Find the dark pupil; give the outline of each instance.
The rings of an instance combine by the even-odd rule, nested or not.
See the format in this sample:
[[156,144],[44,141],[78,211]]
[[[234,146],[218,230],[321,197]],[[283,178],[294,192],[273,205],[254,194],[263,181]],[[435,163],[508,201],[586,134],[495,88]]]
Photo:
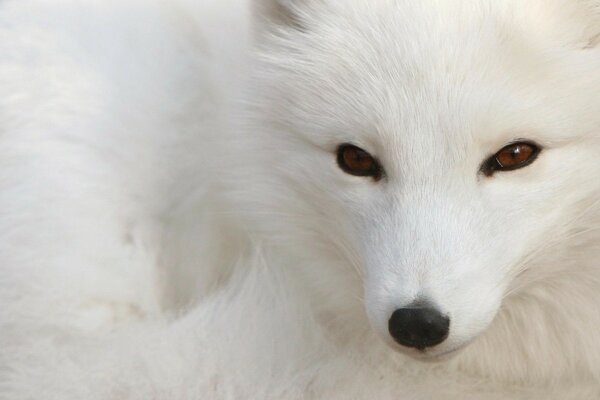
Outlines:
[[513,159],[518,159],[522,151],[522,150],[521,146],[514,146],[510,154]]
[[371,158],[369,154],[361,150],[357,149],[352,149],[347,152],[346,159],[347,164],[352,168],[361,169],[368,169],[371,164]]

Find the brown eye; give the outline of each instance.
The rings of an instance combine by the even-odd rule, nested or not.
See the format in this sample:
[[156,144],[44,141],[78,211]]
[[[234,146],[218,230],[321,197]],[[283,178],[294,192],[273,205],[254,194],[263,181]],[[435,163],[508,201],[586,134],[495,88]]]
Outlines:
[[484,163],[482,170],[488,177],[497,171],[510,171],[522,168],[527,166],[534,162],[541,151],[540,147],[533,143],[529,142],[517,142],[503,148]]
[[383,171],[380,165],[374,157],[364,150],[356,146],[349,144],[343,144],[338,148],[337,159],[340,168],[347,173],[355,176],[368,177],[373,177],[374,180],[380,180],[383,174]]

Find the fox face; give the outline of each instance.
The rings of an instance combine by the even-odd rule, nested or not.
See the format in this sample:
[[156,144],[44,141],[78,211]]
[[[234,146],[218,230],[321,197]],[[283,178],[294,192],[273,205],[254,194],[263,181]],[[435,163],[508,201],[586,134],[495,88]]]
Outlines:
[[355,289],[333,294],[340,304],[361,297],[372,329],[393,348],[419,358],[434,359],[464,347],[486,330],[509,296],[525,292],[532,282],[559,275],[567,266],[560,260],[579,233],[586,233],[598,214],[600,135],[600,52],[596,46],[598,27],[594,2],[575,1],[531,2],[526,6],[510,1],[479,1],[467,4],[451,1],[293,1],[260,3],[268,22],[260,28],[259,57],[254,86],[260,102],[255,102],[256,131],[251,132],[247,152],[255,156],[249,193],[260,203],[257,219],[277,241],[306,249],[307,254],[327,254],[329,267],[304,272],[314,281],[358,279]]

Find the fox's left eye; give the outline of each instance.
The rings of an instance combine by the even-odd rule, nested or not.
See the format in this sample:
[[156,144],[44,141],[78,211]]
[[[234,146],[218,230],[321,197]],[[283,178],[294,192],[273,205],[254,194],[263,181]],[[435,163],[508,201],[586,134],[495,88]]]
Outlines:
[[371,177],[376,181],[380,180],[383,175],[383,170],[378,161],[366,151],[358,147],[351,144],[343,144],[338,147],[337,154],[337,159],[339,167],[345,172],[351,175],[363,177]]
[[498,171],[510,171],[526,167],[535,161],[542,149],[537,145],[531,142],[516,142],[503,148],[485,162],[482,167],[482,172],[489,177]]

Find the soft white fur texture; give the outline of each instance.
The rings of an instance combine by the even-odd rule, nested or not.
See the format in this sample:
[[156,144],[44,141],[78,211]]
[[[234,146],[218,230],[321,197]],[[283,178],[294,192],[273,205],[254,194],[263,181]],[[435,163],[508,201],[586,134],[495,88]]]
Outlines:
[[[0,5],[0,400],[397,399],[600,399],[600,1],[591,0],[250,0],[4,0]],[[450,337],[441,346],[414,354],[393,344],[385,326],[392,311],[423,295],[452,318]],[[484,177],[478,170],[485,159],[514,139],[533,139],[545,148],[536,162],[525,169]],[[352,142],[375,154],[386,169],[386,178],[379,182],[343,174],[334,161],[338,144]]]

